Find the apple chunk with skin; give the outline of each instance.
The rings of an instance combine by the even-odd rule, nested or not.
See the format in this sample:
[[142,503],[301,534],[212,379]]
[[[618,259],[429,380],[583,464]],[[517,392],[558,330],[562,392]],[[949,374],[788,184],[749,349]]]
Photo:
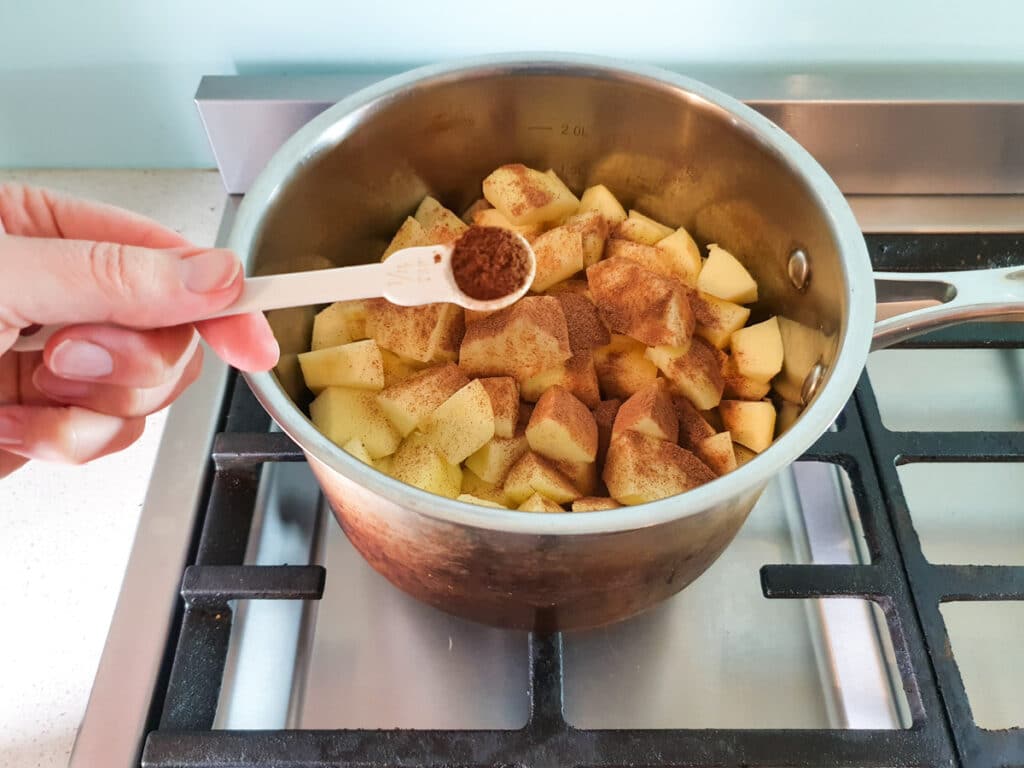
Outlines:
[[725,429],[730,433],[734,441],[758,453],[762,452],[771,445],[774,436],[776,413],[774,405],[767,401],[756,402],[732,400],[724,400],[719,404],[719,409]]
[[381,390],[384,385],[384,373],[381,352],[373,338],[308,352],[297,355],[306,385],[312,392],[317,393],[330,386],[341,386],[371,390]]
[[669,442],[660,440],[632,431],[628,431],[614,437],[610,445],[603,473],[603,478],[612,498],[621,503],[631,505],[654,501],[681,493],[715,479],[715,473],[689,451]]
[[637,392],[624,402],[618,410],[613,426],[611,439],[626,431],[635,431],[657,439],[677,443],[679,430],[678,419],[671,398],[660,379],[654,383]]
[[597,456],[598,432],[594,417],[584,404],[562,387],[555,386],[545,392],[538,401],[526,429],[526,437],[531,449],[544,457],[558,461],[593,462]]
[[687,397],[698,410],[707,410],[718,405],[724,389],[724,385],[717,351],[702,339],[695,338],[687,351],[665,346],[650,347],[645,354],[662,372],[669,381],[674,391]]
[[457,391],[446,400],[424,420],[423,429],[427,442],[434,446],[443,457],[452,464],[459,464],[494,437],[494,416],[489,395],[479,380],[474,380]]
[[401,440],[401,436],[381,409],[376,399],[376,393],[372,391],[340,387],[328,387],[319,394],[310,405],[311,420],[318,429],[339,446],[343,446],[355,438],[360,439],[368,454],[375,460],[394,453]]
[[768,382],[783,369],[783,345],[777,319],[773,317],[765,321],[739,329],[733,333],[731,341],[732,356],[736,369],[741,375],[759,382]]
[[515,225],[528,225],[560,220],[576,211],[579,201],[560,182],[544,173],[521,164],[508,164],[498,168],[483,180],[482,187],[484,196],[490,204]]
[[378,403],[385,414],[403,437],[408,435],[419,426],[445,401],[468,383],[469,379],[456,364],[446,364],[426,369],[405,380],[383,390],[377,396]]
[[697,283],[697,289],[723,299],[740,304],[749,304],[757,301],[758,295],[757,283],[743,265],[731,253],[712,243],[709,247],[709,255],[702,268]]

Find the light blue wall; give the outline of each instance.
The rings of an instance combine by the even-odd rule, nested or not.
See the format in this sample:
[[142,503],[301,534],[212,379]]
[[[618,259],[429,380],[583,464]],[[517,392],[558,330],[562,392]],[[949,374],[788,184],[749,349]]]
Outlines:
[[807,72],[824,65],[895,62],[1024,64],[1024,3],[1017,0],[831,0],[702,0],[698,2],[635,0],[606,5],[598,0],[416,0],[364,0],[359,3],[323,0],[0,0],[0,166],[203,167],[213,163],[191,100],[202,74],[313,72],[419,63],[464,55],[515,50],[563,50],[596,53],[674,65],[718,63],[785,65]]

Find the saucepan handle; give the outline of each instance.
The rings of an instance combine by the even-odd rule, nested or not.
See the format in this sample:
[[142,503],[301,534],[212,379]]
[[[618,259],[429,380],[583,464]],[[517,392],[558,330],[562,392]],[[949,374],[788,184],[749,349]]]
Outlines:
[[1024,266],[993,269],[929,273],[874,273],[877,308],[872,349],[882,349],[921,334],[965,322],[980,320],[1024,320]]

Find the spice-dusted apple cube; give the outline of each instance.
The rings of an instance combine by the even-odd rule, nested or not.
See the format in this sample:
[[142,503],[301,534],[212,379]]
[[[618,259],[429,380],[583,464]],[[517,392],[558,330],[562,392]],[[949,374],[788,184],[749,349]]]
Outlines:
[[560,473],[551,462],[532,451],[527,451],[512,467],[506,477],[503,486],[505,495],[511,504],[519,505],[534,493],[538,493],[559,504],[569,503],[582,495],[572,484],[570,480]]
[[775,405],[768,401],[755,402],[735,400],[723,400],[718,406],[725,429],[730,432],[733,440],[758,453],[769,447],[773,441],[776,417]]
[[310,403],[310,417],[315,426],[337,445],[343,446],[356,437],[360,440],[371,458],[377,459],[394,453],[402,438],[378,405],[374,391],[340,387],[327,387]]
[[538,224],[559,220],[575,212],[579,202],[571,194],[565,195],[562,185],[543,173],[520,164],[510,164],[499,167],[482,181],[483,195],[499,212],[516,225]]
[[587,277],[596,304],[604,322],[612,332],[625,334],[649,346],[662,345],[684,347],[689,344],[696,323],[684,287],[676,281],[651,272],[628,259],[617,257],[603,260],[587,269]]
[[822,331],[781,316],[777,320],[783,348],[783,363],[781,375],[776,378],[774,385],[779,394],[787,401],[802,405],[802,393],[803,383],[813,367],[822,357],[829,341]]
[[626,220],[627,214],[624,208],[604,184],[597,184],[586,189],[581,197],[579,207],[580,212],[595,210],[600,213],[610,226],[614,226]]
[[527,296],[509,307],[471,325],[466,329],[459,355],[459,364],[470,376],[491,376],[510,375],[521,383],[539,372],[556,367],[571,357],[566,319],[558,299],[547,296]]
[[397,354],[422,362],[435,362],[454,361],[457,357],[465,328],[463,310],[455,304],[442,303],[405,307],[392,304],[383,299],[368,301],[368,321],[374,337],[380,346]]
[[750,315],[750,309],[700,291],[692,291],[689,295],[690,302],[696,321],[695,333],[719,349],[723,349],[728,346],[733,333],[745,325]]
[[602,258],[609,229],[608,222],[600,212],[595,210],[584,210],[566,219],[564,226],[572,231],[579,233],[582,239],[584,267],[590,266]]
[[538,401],[526,429],[526,437],[531,449],[544,457],[558,461],[593,462],[596,458],[598,438],[596,423],[592,414],[583,403],[562,387],[555,386],[545,392]]
[[597,463],[603,465],[611,437],[614,424],[618,411],[621,406],[621,401],[617,399],[603,400],[596,406],[592,410],[598,430],[598,444]]
[[587,296],[570,292],[562,292],[555,295],[562,306],[567,325],[570,347],[574,355],[586,354],[595,348],[609,344],[611,339],[609,331],[602,321],[596,306]]
[[419,371],[424,369],[427,364],[407,358],[385,349],[380,349],[383,366],[385,388],[407,379]]
[[422,428],[428,442],[433,445],[443,457],[453,464],[458,464],[487,443],[494,435],[494,416],[489,395],[479,380],[474,380],[457,391],[440,405],[424,420]]
[[489,208],[475,213],[472,222],[477,226],[483,226],[498,227],[519,233],[531,241],[535,238],[542,232],[542,228],[540,224],[524,225],[516,225],[511,222],[502,214],[497,210],[493,208]]
[[425,244],[430,245],[450,243],[455,241],[464,232],[468,229],[468,225],[459,218],[456,214],[445,207],[432,197],[428,196],[422,201],[417,210],[414,217],[421,225],[425,234]]
[[529,448],[524,432],[516,436],[507,438],[495,436],[465,460],[466,467],[473,471],[476,476],[488,483],[497,484],[503,481],[511,468]]
[[779,407],[778,414],[776,421],[776,438],[785,433],[795,422],[802,411],[802,406],[793,403],[788,401],[783,401]]
[[519,386],[513,377],[489,377],[480,379],[481,383],[487,391],[491,401],[495,422],[495,435],[499,437],[513,437],[519,413]]
[[730,433],[725,431],[704,439],[697,447],[696,453],[703,462],[720,476],[736,469],[737,465],[733,441]]
[[672,400],[679,423],[679,444],[683,447],[695,452],[702,441],[714,435],[717,431],[694,406],[687,398],[681,395],[672,395]]
[[702,260],[699,247],[685,228],[680,227],[676,231],[657,242],[654,247],[670,255],[676,271],[682,281],[690,286],[695,286],[702,267]]
[[571,512],[586,512],[608,510],[620,508],[623,505],[608,497],[583,497],[572,502]]
[[736,368],[740,374],[756,381],[769,382],[783,367],[783,344],[777,319],[773,317],[765,321],[739,329],[733,333],[731,341],[732,358]]
[[437,450],[424,434],[416,432],[406,438],[391,459],[389,473],[394,478],[428,492],[454,499],[462,493],[462,471],[457,463],[447,461]]
[[407,217],[392,239],[382,255],[381,262],[385,261],[396,251],[407,248],[428,245],[432,244],[428,238],[428,233],[417,219],[411,217]]
[[737,467],[741,467],[757,456],[757,453],[734,441],[733,445]]
[[299,354],[298,359],[306,385],[312,392],[317,393],[330,386],[340,386],[371,390],[381,390],[384,386],[384,373],[381,353],[375,340],[367,339]]
[[465,468],[462,472],[462,481],[461,488],[462,494],[468,494],[505,507],[509,506],[506,496],[502,487],[492,483],[488,483],[477,476],[471,469]]
[[531,289],[536,292],[542,292],[553,285],[571,277],[583,269],[583,250],[582,237],[579,233],[561,225],[538,236],[531,244],[536,258],[536,273]]
[[455,498],[459,501],[476,505],[491,508],[503,509],[505,508],[502,504],[489,500],[464,493]]
[[673,443],[656,439],[633,431],[628,431],[614,437],[610,445],[603,472],[603,478],[611,497],[622,504],[631,505],[654,501],[684,492],[715,479],[715,473],[689,451]]
[[550,168],[545,171],[545,175],[550,179],[560,199],[567,200],[571,198],[574,202],[574,206],[573,211],[577,210],[579,206],[579,201],[569,188],[553,169]]
[[450,363],[429,368],[414,374],[407,379],[386,388],[377,395],[378,403],[387,417],[403,437],[408,435],[416,428],[422,425],[431,414],[453,395],[469,383],[469,379],[457,365]]
[[587,406],[594,407],[600,400],[600,391],[593,354],[583,353],[574,356],[561,365],[538,374],[524,381],[521,387],[521,397],[528,402],[536,402],[546,391],[555,386],[561,386]]
[[314,317],[311,349],[317,350],[366,339],[372,336],[367,326],[367,301],[357,299],[336,302],[322,310]]
[[630,240],[648,245],[653,245],[673,233],[673,229],[650,218],[635,210],[630,210],[627,218],[616,226],[611,237]]
[[647,358],[657,366],[669,381],[675,392],[688,398],[698,410],[706,410],[715,407],[721,399],[724,388],[724,383],[716,350],[701,339],[696,337],[687,350],[665,346],[649,347],[646,353]]
[[674,405],[670,396],[661,380],[657,380],[633,395],[624,402],[618,410],[612,429],[612,439],[620,433],[632,430],[657,439],[666,440],[674,443],[678,441],[679,424]]
[[710,244],[708,257],[701,270],[697,282],[697,289],[726,300],[740,304],[748,304],[758,300],[758,287],[753,278],[743,265],[730,253],[715,244]]
[[373,467],[374,463],[372,458],[359,438],[353,438],[343,445],[342,449],[351,455],[369,465]]
[[588,282],[584,279],[575,278],[563,281],[552,286],[546,291],[546,295],[557,296],[566,293],[577,294],[582,295],[592,302],[593,301]]
[[517,510],[522,511],[545,513],[563,513],[564,509],[558,504],[543,496],[538,493],[535,493],[517,507]]
[[607,398],[627,398],[655,380],[657,376],[657,366],[645,357],[647,346],[625,335],[612,334],[610,344],[594,350],[593,355],[596,374],[602,391]]
[[771,387],[770,383],[766,381],[758,381],[743,375],[738,371],[733,356],[728,356],[722,364],[722,376],[724,384],[723,397],[727,399],[749,400],[754,401],[760,400],[766,397]]
[[469,225],[473,224],[475,215],[479,212],[486,210],[491,210],[492,206],[488,203],[486,199],[481,197],[477,199],[464,210],[460,217],[462,221]]
[[591,462],[560,461],[552,460],[552,464],[558,472],[567,478],[580,494],[587,495],[592,495],[597,492],[599,475],[596,462]]
[[606,258],[625,258],[656,274],[678,281],[685,284],[689,284],[689,274],[682,264],[677,263],[674,256],[668,251],[655,246],[622,239],[613,239],[608,241],[604,254]]

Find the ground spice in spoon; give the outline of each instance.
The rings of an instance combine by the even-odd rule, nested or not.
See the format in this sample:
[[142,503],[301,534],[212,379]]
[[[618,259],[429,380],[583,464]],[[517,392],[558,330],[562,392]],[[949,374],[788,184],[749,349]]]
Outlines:
[[530,270],[529,256],[520,237],[512,231],[497,227],[471,226],[455,243],[451,259],[452,272],[456,283],[463,292],[474,299],[486,301],[500,298],[516,292],[527,278]]

